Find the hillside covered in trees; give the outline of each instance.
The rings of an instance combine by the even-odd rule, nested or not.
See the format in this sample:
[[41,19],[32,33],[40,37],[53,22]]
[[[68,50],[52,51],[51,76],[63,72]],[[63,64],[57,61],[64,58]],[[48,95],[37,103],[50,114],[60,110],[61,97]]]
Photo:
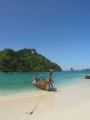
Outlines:
[[38,53],[37,52],[35,49],[24,49],[16,51],[13,51],[15,50],[5,48],[3,51],[0,51],[0,71],[5,72],[20,72],[35,71],[48,71],[50,67],[52,67],[54,71],[61,71],[61,67],[57,65],[58,64],[52,62],[45,57]]

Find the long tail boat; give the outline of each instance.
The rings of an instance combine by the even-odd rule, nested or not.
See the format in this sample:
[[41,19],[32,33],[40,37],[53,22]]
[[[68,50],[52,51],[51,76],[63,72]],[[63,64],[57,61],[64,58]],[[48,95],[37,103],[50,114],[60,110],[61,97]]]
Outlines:
[[49,79],[48,80],[42,79],[38,76],[34,76],[32,83],[37,87],[40,89],[48,91],[52,88],[53,88],[53,84],[51,83],[53,83],[52,78],[52,74],[53,70],[51,69],[50,68]]

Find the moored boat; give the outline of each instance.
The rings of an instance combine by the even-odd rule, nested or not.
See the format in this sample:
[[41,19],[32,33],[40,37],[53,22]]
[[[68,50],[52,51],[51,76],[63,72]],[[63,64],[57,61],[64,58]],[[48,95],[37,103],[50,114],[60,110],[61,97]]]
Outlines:
[[86,75],[85,78],[86,79],[90,79],[90,75]]
[[43,90],[49,91],[51,88],[52,87],[53,87],[52,81],[53,83],[52,78],[52,71],[54,70],[50,69],[50,73],[49,78],[48,80],[44,78],[43,80],[42,77],[38,76],[34,76],[32,83],[37,87]]

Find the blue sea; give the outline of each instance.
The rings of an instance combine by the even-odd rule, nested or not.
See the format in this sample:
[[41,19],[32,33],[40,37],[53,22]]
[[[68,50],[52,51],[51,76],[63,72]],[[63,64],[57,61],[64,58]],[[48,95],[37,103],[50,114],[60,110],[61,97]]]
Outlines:
[[[0,72],[0,95],[6,94],[10,94],[11,92],[11,94],[15,93],[28,92],[26,91],[31,92],[38,91],[39,89],[35,87],[32,83],[33,76],[36,75],[46,76],[46,77],[48,80],[49,72],[24,72],[26,73],[22,72],[16,72],[8,73]],[[86,84],[90,85],[90,80],[86,80],[85,78],[85,74],[86,75],[90,73],[90,71],[68,71],[64,72],[53,72],[53,76],[54,86],[57,88],[61,87],[65,87],[73,85],[82,84]]]

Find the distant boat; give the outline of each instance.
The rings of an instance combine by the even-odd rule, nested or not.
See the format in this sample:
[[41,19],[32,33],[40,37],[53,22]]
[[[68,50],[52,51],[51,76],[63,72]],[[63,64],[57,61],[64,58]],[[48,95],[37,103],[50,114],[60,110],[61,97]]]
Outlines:
[[86,75],[85,78],[86,79],[90,79],[90,75]]
[[[37,87],[40,89],[45,90],[47,91],[52,90],[53,86],[52,81],[53,83],[52,78],[52,71],[54,70],[50,69],[50,73],[49,78],[47,81],[46,79],[41,77],[42,76],[34,76],[32,83]],[[55,89],[55,88],[54,87],[54,89]]]

